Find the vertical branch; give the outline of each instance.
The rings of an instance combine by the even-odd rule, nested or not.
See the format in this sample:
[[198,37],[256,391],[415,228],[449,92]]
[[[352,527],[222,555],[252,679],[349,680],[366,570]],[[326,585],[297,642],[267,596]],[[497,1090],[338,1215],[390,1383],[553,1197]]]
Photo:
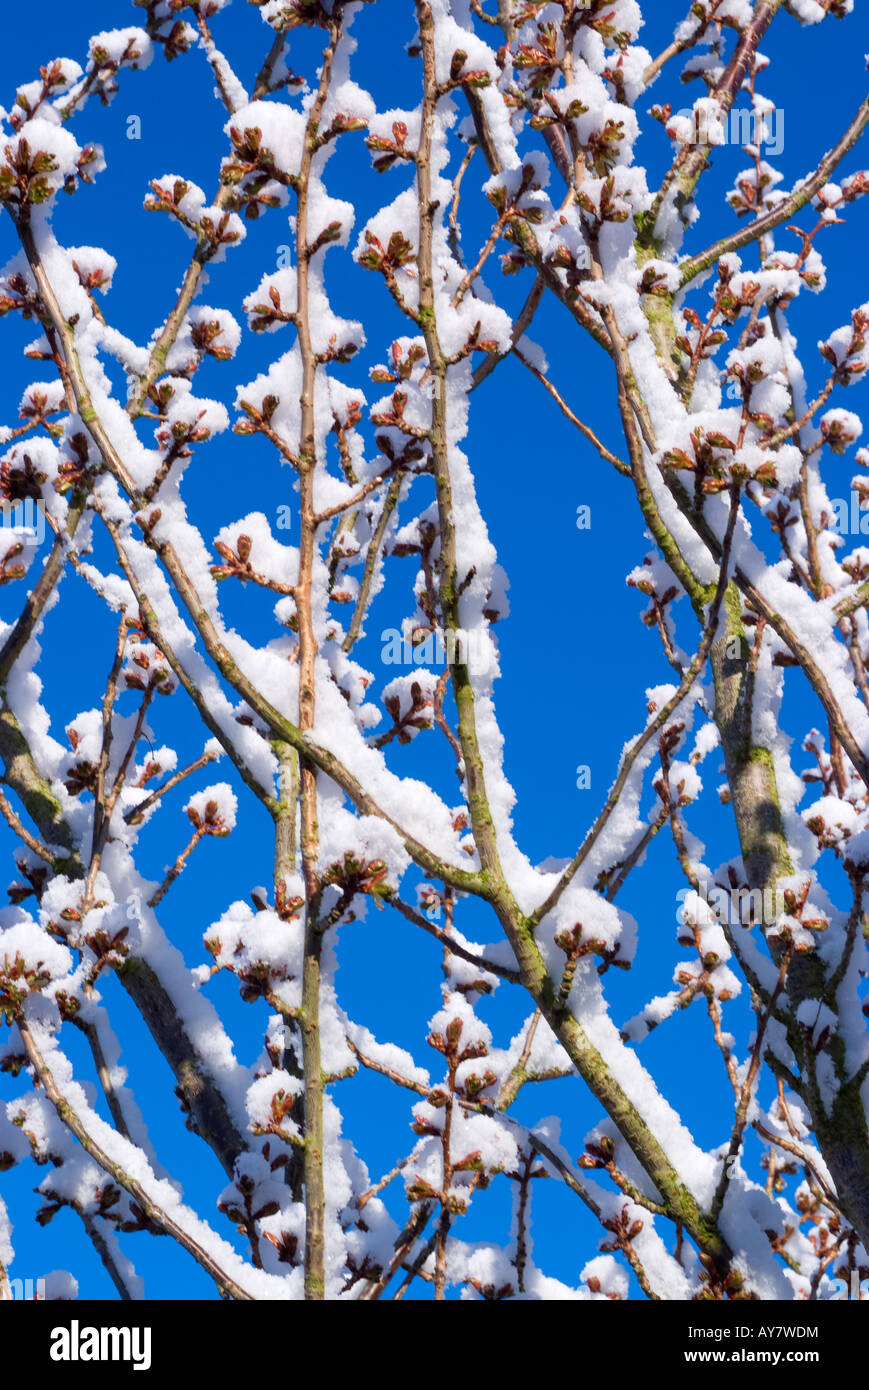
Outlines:
[[450,1150],[455,1084],[455,1058],[451,1056],[449,1079],[450,1098],[447,1104],[442,1135],[442,1197],[435,1239],[435,1270],[434,1279],[435,1301],[444,1301],[447,1269],[446,1248],[451,1224],[451,1214],[449,1200],[449,1192],[452,1181],[452,1167]]
[[378,519],[368,544],[362,580],[348,631],[342,643],[342,649],[349,654],[358,638],[368,604],[377,563],[388,525],[397,504],[403,480],[402,474],[396,474],[390,479]]
[[[288,879],[295,872],[297,852],[297,815],[300,791],[299,755],[289,744],[275,740],[272,746],[278,760],[278,802],[274,817],[275,821],[274,887],[276,909],[279,915],[283,913]],[[294,1147],[284,1171],[286,1181],[295,1201],[301,1201],[304,1172],[303,1152]],[[294,1044],[297,1031],[295,1023],[284,1017],[283,1067],[292,1075],[302,1078]],[[301,1133],[305,1131],[304,1098],[299,1096],[290,1115]]]
[[772,755],[766,748],[756,745],[752,731],[753,717],[750,672],[750,648],[741,614],[741,601],[735,584],[731,583],[725,597],[725,623],[721,636],[712,644],[711,657],[715,689],[715,711],[747,880],[751,889],[773,890],[778,877],[793,872],[779,802]]
[[518,1184],[516,1249],[513,1261],[517,1276],[518,1289],[521,1294],[525,1292],[525,1273],[528,1257],[528,1244],[527,1237],[531,1171],[534,1159],[533,1150],[529,1149],[528,1153],[520,1154],[521,1170],[516,1176]]
[[[419,148],[416,162],[419,218],[419,301],[418,320],[425,340],[433,383],[430,441],[436,486],[441,545],[439,572],[439,593],[444,629],[455,631],[460,630],[459,605],[461,588],[457,568],[456,528],[448,453],[446,380],[448,364],[440,342],[435,309],[433,241],[433,221],[438,205],[432,194],[432,151],[438,93],[436,66],[434,21],[430,5],[424,0],[416,0],[424,71],[424,90]],[[496,835],[486,792],[483,761],[476,730],[474,691],[467,664],[456,654],[450,665],[453,693],[458,713],[458,726],[465,767],[469,810],[474,837],[483,869],[495,877],[506,896],[510,897],[500,866]]]
[[[297,189],[296,247],[297,265],[297,331],[302,370],[299,470],[301,523],[299,572],[296,595],[299,629],[299,730],[304,733],[313,729],[315,718],[315,684],[317,645],[313,627],[312,586],[316,554],[317,521],[314,500],[314,477],[317,464],[314,403],[317,361],[312,342],[310,323],[310,280],[309,199],[313,157],[317,147],[318,130],[341,34],[341,10],[337,7],[329,26],[329,42],[324,54],[317,93],[309,112]],[[318,834],[316,768],[304,757],[299,762],[301,809],[301,850],[306,906],[301,1012],[305,1120],[304,1177],[306,1220],[305,1249],[305,1298],[319,1301],[325,1297],[324,1213],[325,1209],[323,1106],[324,1081],[321,1060],[319,1016],[322,936],[318,928],[321,888],[317,872]]]
[[722,1208],[730,1177],[732,1161],[739,1154],[748,1120],[749,1107],[763,1056],[765,1035],[778,999],[784,989],[792,952],[788,950],[782,955],[776,984],[761,1013],[759,1009],[757,1030],[749,1067],[738,1094],[735,1119],[727,1154],[724,1160],[712,1205],[712,1215],[717,1218]]
[[305,1243],[305,1298],[320,1301],[325,1297],[324,1219],[325,1205],[323,1103],[324,1083],[321,1056],[319,1016],[322,936],[317,924],[320,890],[316,869],[318,834],[315,772],[309,764],[303,764],[301,771],[302,858],[306,897],[306,913],[300,1018],[302,1034],[305,1124],[304,1171],[306,1222]]
[[91,856],[85,893],[85,904],[89,903],[105,837],[103,831],[105,816],[106,782],[110,759],[113,736],[112,724],[118,679],[123,662],[129,624],[125,615],[119,624],[113,663],[108,679],[102,706],[102,743],[95,781],[93,826]]
[[278,760],[278,785],[279,797],[274,816],[275,826],[274,882],[277,902],[285,890],[286,880],[295,870],[297,845],[296,818],[299,794],[299,758],[296,750],[286,743],[275,741],[272,746]]

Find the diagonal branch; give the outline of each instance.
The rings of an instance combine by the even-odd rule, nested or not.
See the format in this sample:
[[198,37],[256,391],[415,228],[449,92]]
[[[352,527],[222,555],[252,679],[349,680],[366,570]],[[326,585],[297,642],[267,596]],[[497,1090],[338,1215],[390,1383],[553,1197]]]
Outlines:
[[16,1021],[29,1060],[39,1081],[62,1123],[73,1133],[90,1157],[134,1199],[147,1217],[178,1242],[212,1278],[223,1296],[241,1300],[250,1300],[251,1296],[222,1269],[212,1254],[196,1240],[150,1197],[143,1184],[107,1153],[88,1131],[80,1116],[58,1087],[53,1074],[39,1050],[26,1020],[20,1015]]
[[823,158],[814,173],[799,183],[793,192],[756,220],[723,238],[705,251],[679,263],[682,287],[714,264],[723,256],[752,243],[788,220],[809,202],[829,180],[833,172],[844,157],[858,142],[869,121],[869,97],[861,102],[855,115],[840,140]]

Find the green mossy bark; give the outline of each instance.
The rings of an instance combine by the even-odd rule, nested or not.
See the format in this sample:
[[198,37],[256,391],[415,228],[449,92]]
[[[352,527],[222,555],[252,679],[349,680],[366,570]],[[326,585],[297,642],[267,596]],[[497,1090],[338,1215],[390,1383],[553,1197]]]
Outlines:
[[715,689],[715,714],[720,736],[744,865],[749,888],[773,891],[780,877],[794,873],[781,811],[772,755],[768,749],[754,742],[752,730],[750,647],[741,615],[741,600],[735,583],[731,581],[725,595],[723,632],[712,645],[711,660]]

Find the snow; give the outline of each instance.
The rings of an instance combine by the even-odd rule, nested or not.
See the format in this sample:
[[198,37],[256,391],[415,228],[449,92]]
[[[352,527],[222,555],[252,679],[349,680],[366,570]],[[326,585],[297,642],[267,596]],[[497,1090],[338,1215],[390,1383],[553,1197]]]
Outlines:
[[581,1271],[580,1277],[588,1286],[593,1293],[623,1300],[628,1297],[629,1283],[627,1273],[615,1260],[612,1256],[607,1254],[598,1256],[587,1262]]
[[281,101],[257,100],[241,106],[236,110],[224,127],[225,132],[234,138],[244,139],[248,130],[259,130],[262,149],[269,151],[274,161],[274,166],[286,176],[293,177],[298,174],[303,149],[305,122],[303,114]]
[[64,979],[72,969],[72,957],[67,947],[46,934],[29,915],[18,908],[0,908],[0,958],[3,972],[9,974],[11,978],[25,978],[32,973],[43,983]]
[[429,1072],[416,1064],[411,1055],[404,1049],[393,1043],[384,1043],[378,1042],[368,1028],[360,1024],[348,1023],[347,1034],[356,1047],[367,1057],[414,1084],[428,1088],[431,1084]]
[[117,268],[117,259],[102,248],[91,246],[67,247],[67,254],[83,282],[90,288],[94,288],[104,292],[111,288],[113,276]]
[[[259,574],[280,584],[295,585],[298,577],[298,549],[283,544],[274,538],[269,521],[262,512],[251,512],[236,522],[223,526],[214,539],[236,555],[241,540],[243,550],[247,548],[251,567]],[[245,547],[244,538],[249,542],[249,547]]]
[[200,35],[200,43],[210,62],[220,85],[217,95],[221,96],[221,91],[226,94],[232,111],[236,112],[249,103],[249,97],[243,85],[233,70],[224,54],[216,46],[212,38]]
[[398,676],[388,683],[381,692],[381,699],[396,724],[404,720],[408,715],[413,714],[413,719],[404,725],[401,734],[402,739],[415,737],[421,728],[431,728],[433,716],[432,710],[434,694],[438,681],[437,675],[433,672],[422,670],[412,675]]
[[136,27],[123,28],[98,32],[89,39],[89,50],[92,64],[97,63],[101,65],[107,63],[118,65],[122,60],[132,67],[144,68],[149,65],[153,57],[153,45],[148,35],[143,29]]
[[0,1196],[0,1264],[6,1269],[12,1262],[14,1253],[11,1241],[12,1227],[4,1201]]
[[[75,1301],[78,1297],[79,1285],[78,1281],[70,1271],[57,1269],[47,1272],[43,1277],[43,1295],[46,1301]],[[112,1234],[110,1229],[108,1233],[111,1242]]]
[[[828,8],[816,0],[790,0],[789,8],[802,24],[813,25],[822,22],[828,15]],[[843,0],[842,10],[848,14],[853,8],[853,0]]]
[[61,187],[67,177],[75,175],[82,151],[71,133],[42,116],[37,115],[25,124],[20,133],[13,135],[4,148],[7,163],[32,169],[35,156],[43,153],[51,158],[51,167],[42,174],[49,190],[55,192]]
[[195,825],[205,824],[221,826],[227,832],[232,830],[236,824],[237,802],[236,795],[228,783],[222,782],[207,787],[190,798],[183,809]]
[[822,435],[834,452],[840,454],[862,434],[863,428],[860,418],[852,412],[841,408],[835,408],[825,412],[819,422]]
[[249,327],[256,331],[274,332],[283,326],[283,320],[274,316],[276,311],[282,314],[291,315],[296,311],[297,305],[296,273],[294,268],[287,267],[276,272],[264,275],[257,289],[244,300],[243,306],[248,316]]
[[280,1115],[280,1127],[287,1134],[299,1136],[298,1126],[289,1117],[286,1108],[302,1090],[301,1080],[282,1070],[273,1070],[269,1074],[254,1081],[248,1089],[247,1098],[247,1112],[254,1132],[267,1132],[276,1119],[276,1115]]
[[[248,904],[236,901],[206,933],[204,939],[217,964],[242,970],[247,964],[261,963],[279,970],[286,968],[289,973],[298,973],[301,945],[300,927],[292,922],[286,924],[273,912],[267,910],[255,913]],[[288,896],[293,897],[292,885],[288,885]]]

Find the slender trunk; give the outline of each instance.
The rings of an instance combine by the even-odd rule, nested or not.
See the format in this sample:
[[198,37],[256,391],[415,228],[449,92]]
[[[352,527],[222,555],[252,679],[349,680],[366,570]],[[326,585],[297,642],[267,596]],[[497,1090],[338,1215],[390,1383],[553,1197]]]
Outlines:
[[[312,585],[317,552],[313,478],[317,464],[314,403],[317,363],[310,332],[309,275],[309,187],[319,125],[341,31],[339,18],[332,20],[316,97],[310,110],[297,190],[296,244],[297,266],[297,329],[302,375],[299,463],[301,515],[300,559],[296,597],[299,639],[299,682],[298,727],[303,734],[314,728],[317,643],[313,626]],[[320,1042],[320,961],[322,942],[318,922],[321,891],[317,870],[318,840],[316,768],[305,758],[300,760],[301,852],[306,901],[301,1013],[304,1093],[304,1184],[306,1219],[305,1254],[305,1297],[310,1300],[325,1299],[325,1187],[323,1165],[323,1079]]]

